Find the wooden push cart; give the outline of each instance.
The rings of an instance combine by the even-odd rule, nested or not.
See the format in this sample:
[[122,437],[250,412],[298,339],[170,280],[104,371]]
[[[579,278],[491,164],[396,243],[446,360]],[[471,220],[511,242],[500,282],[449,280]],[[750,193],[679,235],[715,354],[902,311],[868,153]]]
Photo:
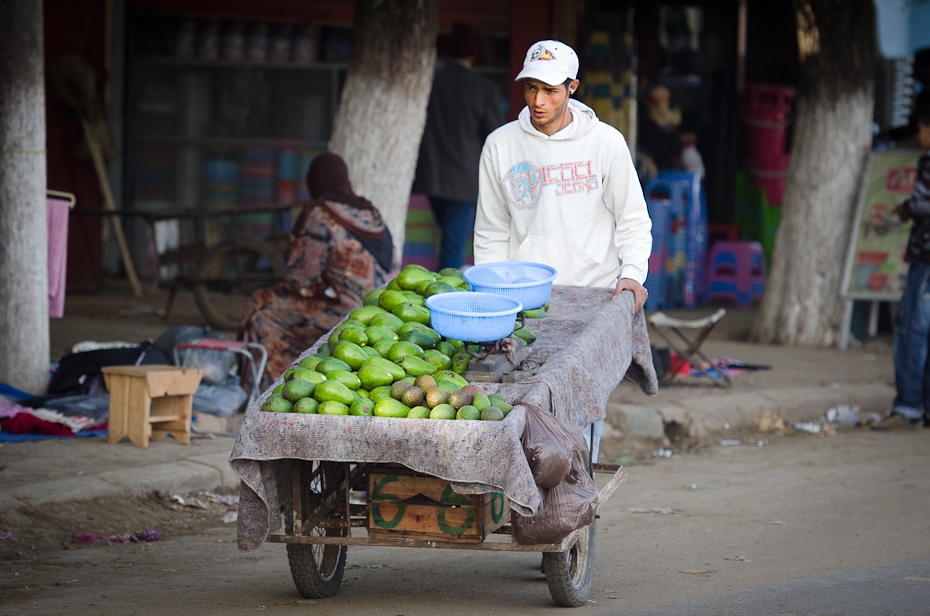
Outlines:
[[[269,534],[267,541],[287,544],[289,566],[297,589],[305,598],[318,599],[332,596],[339,590],[343,577],[348,546],[410,547],[527,552],[543,552],[543,571],[554,602],[562,607],[576,607],[586,603],[591,588],[595,557],[595,523],[575,531],[558,543],[538,545],[522,545],[515,542],[511,533],[510,508],[506,496],[497,492],[475,495],[457,494],[448,481],[414,471],[401,465],[302,460],[291,460],[290,498],[284,510],[284,534]],[[619,465],[595,464],[583,459],[584,465],[595,473],[608,473],[611,477],[598,491],[599,507],[611,496],[626,476]],[[353,493],[367,493],[364,504],[349,495]]]

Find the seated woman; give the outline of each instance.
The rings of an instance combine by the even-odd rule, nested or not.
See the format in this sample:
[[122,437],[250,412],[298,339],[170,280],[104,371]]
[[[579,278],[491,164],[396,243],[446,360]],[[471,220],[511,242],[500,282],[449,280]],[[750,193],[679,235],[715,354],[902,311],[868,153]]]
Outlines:
[[293,239],[288,256],[286,279],[275,288],[258,289],[246,302],[240,327],[239,340],[263,343],[268,352],[268,363],[262,381],[263,390],[290,367],[296,358],[360,304],[363,293],[386,284],[389,275],[395,268],[392,237],[378,211],[369,201],[353,193],[345,161],[337,154],[326,152],[313,159],[306,178],[312,200],[305,206],[292,230]]

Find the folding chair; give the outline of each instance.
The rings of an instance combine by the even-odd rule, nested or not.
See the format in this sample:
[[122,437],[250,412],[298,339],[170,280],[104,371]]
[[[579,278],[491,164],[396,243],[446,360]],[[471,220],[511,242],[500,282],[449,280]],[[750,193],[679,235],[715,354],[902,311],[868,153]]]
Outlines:
[[[672,361],[671,369],[661,378],[665,383],[673,380],[683,366],[691,363],[692,359],[696,357],[711,366],[711,370],[704,370],[700,376],[706,376],[713,379],[716,384],[721,384],[720,379],[725,383],[721,386],[731,387],[732,383],[725,368],[713,369],[711,361],[699,350],[701,346],[718,322],[727,314],[725,309],[721,308],[713,314],[704,318],[691,320],[683,320],[670,317],[662,312],[655,312],[647,319],[656,332],[669,346],[677,355],[677,359]],[[680,339],[679,344],[685,344],[681,349],[662,328],[667,328]],[[682,329],[697,330],[697,334],[691,339],[682,333]]]

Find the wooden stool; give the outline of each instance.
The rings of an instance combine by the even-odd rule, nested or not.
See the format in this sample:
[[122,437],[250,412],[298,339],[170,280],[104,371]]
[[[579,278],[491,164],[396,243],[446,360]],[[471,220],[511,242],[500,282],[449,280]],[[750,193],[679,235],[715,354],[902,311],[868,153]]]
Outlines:
[[139,447],[147,448],[149,439],[159,440],[171,432],[178,442],[185,444],[190,442],[192,407],[192,396],[201,381],[202,370],[181,368],[167,365],[143,365],[139,366],[112,366],[101,368],[110,394],[108,428],[108,443],[117,443],[127,434],[131,441]]

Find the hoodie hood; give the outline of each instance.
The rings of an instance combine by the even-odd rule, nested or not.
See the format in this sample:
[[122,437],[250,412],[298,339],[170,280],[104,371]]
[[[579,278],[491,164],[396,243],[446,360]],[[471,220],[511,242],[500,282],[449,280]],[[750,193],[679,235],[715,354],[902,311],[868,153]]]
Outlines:
[[572,122],[559,131],[550,136],[536,129],[532,123],[528,107],[524,107],[519,114],[518,119],[521,129],[528,134],[547,140],[571,140],[579,138],[587,134],[597,125],[599,121],[594,111],[582,103],[574,99],[569,99],[568,110],[572,115]]

